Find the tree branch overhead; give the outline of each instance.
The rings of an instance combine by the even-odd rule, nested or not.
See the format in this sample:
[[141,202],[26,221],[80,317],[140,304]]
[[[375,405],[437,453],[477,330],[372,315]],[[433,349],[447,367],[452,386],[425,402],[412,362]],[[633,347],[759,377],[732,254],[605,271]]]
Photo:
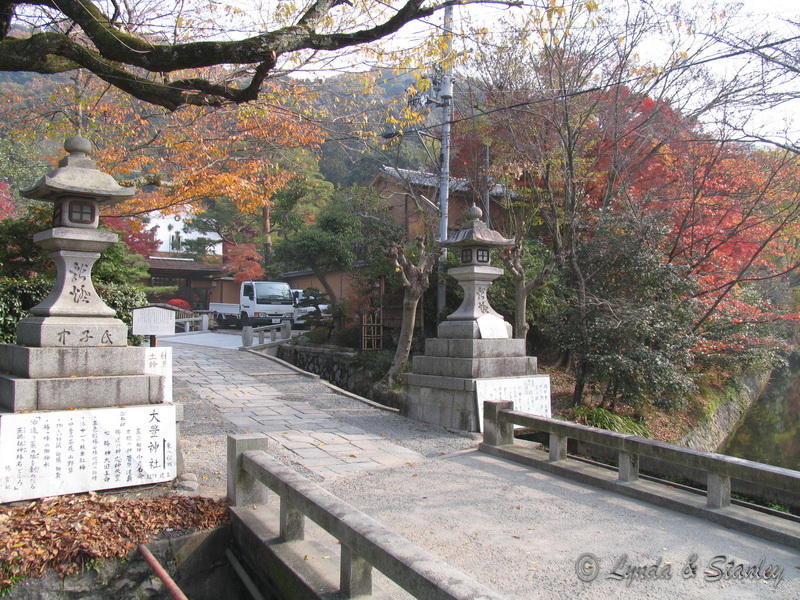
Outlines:
[[[339,17],[337,7],[351,3],[341,0],[316,0],[290,23],[240,40],[163,41],[163,36],[129,31],[120,22],[117,2],[110,5],[86,0],[33,0],[29,2],[0,1],[0,70],[58,74],[82,68],[90,71],[108,83],[139,99],[174,110],[182,105],[216,105],[247,102],[256,98],[261,84],[275,68],[280,57],[306,51],[336,51],[376,41],[396,32],[409,22],[431,15],[445,4],[425,4],[425,0],[407,0],[364,27],[330,27]],[[219,65],[254,66],[254,73],[244,81],[213,81],[209,75],[192,71]],[[23,10],[47,10],[51,21],[27,36],[15,27],[14,13]],[[163,74],[190,71],[188,75],[171,82],[165,80]],[[109,16],[104,11],[104,6],[115,13]],[[376,2],[375,7],[386,6]]]

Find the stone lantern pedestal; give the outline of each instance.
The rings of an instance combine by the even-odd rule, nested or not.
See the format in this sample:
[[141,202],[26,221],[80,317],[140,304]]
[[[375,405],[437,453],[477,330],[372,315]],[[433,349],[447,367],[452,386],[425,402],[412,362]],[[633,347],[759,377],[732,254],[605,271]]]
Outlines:
[[56,280],[51,293],[17,324],[17,344],[0,344],[0,502],[170,480],[176,475],[176,410],[171,398],[171,349],[127,346],[127,327],[97,294],[92,281],[92,268],[102,251],[118,240],[117,234],[98,229],[100,203],[132,197],[136,190],[122,187],[109,175],[96,169],[89,140],[74,135],[65,142],[66,155],[57,168],[22,193],[27,197],[54,203],[53,227],[36,234],[32,239],[49,253],[56,266]]
[[525,340],[512,338],[512,327],[489,304],[487,292],[493,281],[503,273],[502,269],[490,266],[490,248],[508,247],[513,243],[485,225],[480,219],[482,211],[473,205],[467,212],[465,226],[442,244],[459,252],[462,265],[448,270],[448,274],[456,279],[465,294],[460,307],[439,324],[436,338],[426,340],[424,354],[413,357],[411,372],[404,375],[404,388],[406,395],[405,415],[418,420],[465,431],[482,431],[483,401],[488,400],[514,400],[515,409],[549,417],[551,413],[549,376],[537,374],[537,358],[526,356]]

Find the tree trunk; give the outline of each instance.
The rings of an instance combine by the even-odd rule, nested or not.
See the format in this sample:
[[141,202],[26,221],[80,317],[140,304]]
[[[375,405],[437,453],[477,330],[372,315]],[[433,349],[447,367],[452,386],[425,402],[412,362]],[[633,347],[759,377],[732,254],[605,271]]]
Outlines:
[[572,400],[573,406],[579,406],[581,403],[585,386],[585,373],[582,364],[582,360],[578,359],[576,363],[575,371],[576,377]]
[[528,290],[525,284],[524,278],[520,279],[515,278],[515,302],[514,325],[513,332],[514,338],[521,339],[526,339],[527,334],[529,327],[526,316],[527,312],[527,304]]
[[262,232],[264,236],[264,255],[265,263],[273,254],[273,246],[271,236],[271,215],[269,202],[267,202],[263,205],[262,212]]
[[387,383],[391,386],[400,374],[408,359],[410,352],[415,324],[417,307],[422,294],[421,290],[406,288],[404,292],[401,330],[395,354],[390,367],[386,375]]
[[344,323],[344,316],[339,305],[338,298],[332,287],[328,281],[325,273],[317,270],[313,270],[314,274],[320,282],[329,298],[333,322],[333,326],[336,330],[342,328]]

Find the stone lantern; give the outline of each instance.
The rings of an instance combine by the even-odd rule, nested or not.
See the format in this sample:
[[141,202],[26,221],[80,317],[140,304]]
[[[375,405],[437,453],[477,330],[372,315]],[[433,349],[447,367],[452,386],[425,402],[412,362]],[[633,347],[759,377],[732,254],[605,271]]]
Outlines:
[[482,431],[483,401],[512,401],[516,410],[549,417],[551,413],[549,376],[537,374],[537,358],[526,355],[525,340],[512,338],[512,326],[489,305],[487,291],[493,281],[503,273],[503,269],[491,266],[491,250],[511,246],[514,242],[491,229],[481,220],[482,211],[473,204],[466,212],[464,225],[441,245],[452,249],[461,260],[461,265],[448,270],[448,274],[456,279],[464,291],[464,298],[459,308],[438,325],[438,337],[425,340],[425,353],[413,358],[411,371],[404,376],[405,403],[401,410],[405,416],[450,428],[471,431]]
[[54,203],[53,223],[51,228],[33,235],[34,242],[49,252],[56,265],[56,281],[50,294],[17,325],[17,344],[0,344],[0,469],[4,484],[0,486],[0,502],[4,502],[153,483],[173,479],[177,470],[177,446],[176,407],[171,401],[171,348],[149,348],[127,345],[127,327],[99,297],[92,282],[92,268],[102,251],[118,240],[117,234],[98,229],[100,205],[134,196],[135,189],[122,187],[108,174],[99,171],[91,157],[91,142],[75,135],[64,142],[68,154],[57,167],[23,193],[26,197]]
[[32,316],[20,321],[17,328],[17,340],[20,345],[39,347],[123,346],[127,343],[127,327],[121,320],[114,318],[116,312],[104,303],[95,290],[91,277],[92,267],[102,251],[118,240],[117,234],[98,229],[100,206],[102,202],[126,199],[135,194],[135,189],[120,186],[111,175],[99,171],[91,157],[91,141],[77,135],[65,140],[64,148],[69,154],[59,162],[60,166],[43,177],[32,187],[22,192],[25,197],[54,203],[53,223],[50,229],[37,233],[33,238],[38,245],[49,251],[56,265],[56,281],[53,289],[43,301],[31,309]]
[[465,213],[465,225],[440,245],[454,249],[461,260],[461,266],[449,269],[448,274],[455,278],[464,291],[464,298],[460,306],[439,325],[438,334],[440,338],[460,338],[483,339],[512,338],[512,327],[489,304],[487,291],[493,281],[503,273],[502,269],[491,266],[491,249],[511,247],[515,241],[503,237],[499,232],[491,229],[481,220],[482,210],[473,204]]

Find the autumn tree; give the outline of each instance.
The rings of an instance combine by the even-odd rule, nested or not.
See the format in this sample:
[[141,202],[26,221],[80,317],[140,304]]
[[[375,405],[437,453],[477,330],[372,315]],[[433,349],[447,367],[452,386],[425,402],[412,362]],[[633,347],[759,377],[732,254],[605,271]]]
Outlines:
[[328,202],[318,213],[313,224],[301,229],[276,245],[275,254],[277,261],[287,269],[310,269],[321,284],[333,307],[333,312],[337,325],[341,326],[343,313],[340,305],[341,299],[329,280],[329,273],[352,271],[358,262],[369,263],[383,256],[390,243],[396,239],[397,232],[389,217],[385,202],[370,189],[353,187],[336,191]]
[[[673,227],[680,222],[697,224],[697,210],[706,205],[707,186],[721,183],[714,177],[703,179],[698,172],[679,178],[658,180],[658,171],[682,163],[683,154],[715,133],[708,119],[740,102],[751,102],[763,83],[746,71],[718,76],[702,68],[708,52],[714,48],[713,36],[682,39],[684,18],[676,12],[670,16],[674,29],[664,63],[643,63],[639,57],[640,45],[655,29],[655,17],[646,6],[620,16],[579,5],[554,4],[550,9],[531,12],[530,21],[510,35],[493,37],[476,60],[472,84],[490,123],[485,129],[494,156],[493,175],[514,188],[508,204],[510,224],[517,223],[517,258],[525,237],[535,233],[549,245],[552,272],[572,315],[570,339],[563,347],[570,351],[576,375],[574,402],[580,402],[586,383],[598,381],[596,340],[616,338],[595,335],[603,316],[595,307],[611,299],[598,298],[597,279],[617,261],[589,260],[586,249],[603,241],[596,236],[615,234],[613,227],[600,228],[612,214],[630,224],[660,217],[662,227],[627,227],[634,238],[646,231],[657,239],[641,240],[639,247],[666,252],[667,232],[680,236]],[[741,214],[732,196],[718,210],[728,217],[702,219],[720,234],[707,248],[717,251],[716,262],[735,252],[748,256],[737,264],[753,277],[780,274],[780,269],[753,274],[765,266],[770,247],[780,252],[774,242],[793,230],[793,193],[782,196],[776,178],[766,177],[763,190],[751,185]],[[734,268],[717,290],[707,286],[690,293],[691,300],[735,291],[747,276],[740,278]],[[749,252],[724,242],[755,233],[757,222],[761,228]],[[711,300],[706,318],[700,312],[691,328],[695,335],[723,304]],[[700,271],[664,255],[662,260],[682,269],[688,282],[702,277]],[[701,187],[703,200],[690,211],[686,203],[674,202],[676,194],[689,201]],[[650,340],[639,338],[639,351],[652,348]],[[732,171],[723,177],[728,186],[737,187]],[[634,305],[648,300],[631,292],[630,300]],[[525,298],[523,278],[517,281]],[[677,320],[674,327],[685,327],[685,321]],[[698,229],[688,235],[697,240]],[[791,261],[782,268],[794,269]],[[524,314],[524,304],[516,312]]]
[[[175,1],[172,7],[156,11],[146,2],[105,3],[71,0],[22,2],[0,1],[0,70],[57,74],[83,69],[134,97],[173,110],[183,105],[208,106],[252,101],[258,97],[267,78],[315,62],[329,62],[335,58],[332,54],[377,41],[399,31],[406,24],[432,15],[447,3],[410,0],[388,3],[368,0],[354,4],[328,0],[319,0],[300,6],[280,4],[265,10],[243,10],[228,4]],[[228,28],[254,32],[243,39],[231,39]]]

